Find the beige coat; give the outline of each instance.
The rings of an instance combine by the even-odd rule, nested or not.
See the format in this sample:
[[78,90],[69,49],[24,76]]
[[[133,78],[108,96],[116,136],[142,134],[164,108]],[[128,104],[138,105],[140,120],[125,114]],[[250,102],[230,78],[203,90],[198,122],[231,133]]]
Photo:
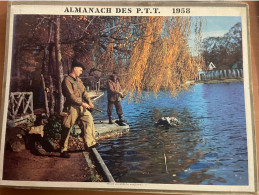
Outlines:
[[68,115],[63,118],[62,125],[63,129],[61,133],[61,143],[60,141],[61,148],[61,152],[67,151],[68,147],[68,143],[70,132],[77,120],[81,129],[84,133],[84,139],[88,148],[96,144],[95,137],[95,128],[92,115],[89,111],[81,106],[83,102],[91,103],[90,98],[87,93],[84,85],[80,78],[75,78],[71,76],[67,76],[63,81],[62,86],[62,92],[66,99],[64,107],[64,110]]
[[[69,106],[72,105],[77,106],[81,106],[83,101],[89,104],[90,102],[91,104],[91,100],[87,93],[86,89],[83,83],[79,77],[75,78],[71,76],[67,76],[63,81],[62,86],[62,92],[66,99],[65,105]],[[77,82],[77,86],[76,84]]]

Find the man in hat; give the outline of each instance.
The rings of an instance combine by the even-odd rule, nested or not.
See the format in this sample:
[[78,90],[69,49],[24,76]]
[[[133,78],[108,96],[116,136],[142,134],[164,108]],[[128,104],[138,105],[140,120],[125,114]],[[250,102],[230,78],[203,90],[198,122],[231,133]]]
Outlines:
[[107,112],[109,119],[109,124],[113,124],[112,115],[113,105],[115,105],[116,111],[120,121],[122,122],[126,122],[123,118],[123,114],[120,99],[124,96],[122,92],[122,90],[120,84],[118,80],[118,76],[117,72],[114,71],[113,73],[108,80],[107,87],[107,93],[108,105]]
[[93,118],[89,110],[94,107],[93,103],[91,102],[90,98],[87,93],[85,87],[83,83],[79,77],[82,73],[84,66],[80,63],[74,61],[72,64],[72,69],[70,74],[63,80],[62,85],[62,90],[63,94],[66,99],[64,106],[64,113],[68,114],[64,116],[62,124],[61,142],[60,144],[61,148],[61,152],[60,156],[65,158],[69,158],[70,156],[67,151],[68,147],[68,140],[70,135],[70,131],[72,130],[74,124],[78,121],[78,126],[79,125],[84,135],[84,140],[86,143],[86,148],[93,148],[99,146],[95,139],[95,129],[94,125]]

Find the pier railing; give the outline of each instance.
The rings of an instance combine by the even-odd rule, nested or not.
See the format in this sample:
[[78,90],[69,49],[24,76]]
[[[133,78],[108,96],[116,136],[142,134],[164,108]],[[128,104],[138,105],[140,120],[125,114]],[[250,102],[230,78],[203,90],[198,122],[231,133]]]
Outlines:
[[11,92],[10,95],[8,109],[8,124],[11,126],[16,126],[22,123],[34,120],[33,101],[33,93],[31,92]]
[[243,69],[229,69],[225,70],[214,70],[204,71],[200,71],[198,74],[198,80],[207,80],[220,79],[224,79],[239,78],[243,78]]

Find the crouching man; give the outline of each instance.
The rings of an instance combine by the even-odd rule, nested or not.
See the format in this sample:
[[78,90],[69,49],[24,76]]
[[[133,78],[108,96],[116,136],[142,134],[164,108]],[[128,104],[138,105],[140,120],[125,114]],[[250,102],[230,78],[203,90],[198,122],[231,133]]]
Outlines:
[[60,144],[61,148],[61,152],[60,156],[65,158],[69,158],[70,156],[67,151],[68,149],[68,141],[73,125],[77,122],[83,133],[83,137],[86,145],[86,149],[97,147],[99,145],[95,139],[95,129],[94,125],[93,118],[89,110],[89,109],[94,108],[94,106],[91,101],[81,80],[79,77],[82,73],[83,69],[85,69],[83,65],[77,62],[72,62],[72,68],[71,73],[63,80],[62,85],[62,91],[65,98],[66,98],[64,106],[64,113],[68,113],[63,119],[62,125],[61,142]]

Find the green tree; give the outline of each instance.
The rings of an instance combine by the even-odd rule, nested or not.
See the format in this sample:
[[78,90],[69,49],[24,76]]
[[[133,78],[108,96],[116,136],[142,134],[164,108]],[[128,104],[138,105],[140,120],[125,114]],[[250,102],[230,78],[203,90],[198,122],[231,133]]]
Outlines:
[[204,58],[207,65],[211,62],[212,62],[216,65],[218,69],[230,69],[234,66],[232,65],[238,64],[238,68],[242,68],[242,36],[241,23],[237,23],[222,37],[211,37],[204,39],[202,45],[203,49],[203,53],[202,55]]

